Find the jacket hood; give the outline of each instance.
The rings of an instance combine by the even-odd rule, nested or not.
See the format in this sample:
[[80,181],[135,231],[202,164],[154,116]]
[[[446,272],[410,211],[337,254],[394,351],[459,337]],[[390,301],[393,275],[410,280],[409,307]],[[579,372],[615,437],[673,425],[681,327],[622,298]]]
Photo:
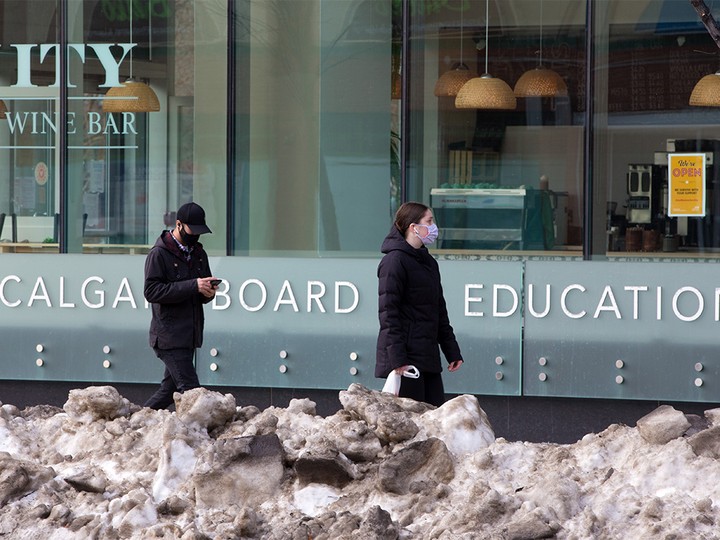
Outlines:
[[385,254],[395,250],[403,251],[416,257],[420,256],[423,250],[426,251],[428,250],[423,246],[417,249],[410,245],[394,225],[392,225],[390,230],[383,242],[381,248],[381,252]]

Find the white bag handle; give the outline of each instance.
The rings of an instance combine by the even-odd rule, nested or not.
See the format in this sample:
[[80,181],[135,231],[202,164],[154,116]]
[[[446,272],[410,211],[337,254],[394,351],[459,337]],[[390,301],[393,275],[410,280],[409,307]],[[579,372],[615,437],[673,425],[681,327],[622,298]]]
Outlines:
[[415,379],[419,378],[420,374],[419,370],[413,365],[410,365],[406,371],[403,374],[404,377]]
[[[384,385],[382,391],[393,394],[397,396],[399,392],[401,380],[400,375],[394,370],[392,370],[387,377]],[[411,364],[402,376],[415,379],[419,378],[420,374],[419,370]]]

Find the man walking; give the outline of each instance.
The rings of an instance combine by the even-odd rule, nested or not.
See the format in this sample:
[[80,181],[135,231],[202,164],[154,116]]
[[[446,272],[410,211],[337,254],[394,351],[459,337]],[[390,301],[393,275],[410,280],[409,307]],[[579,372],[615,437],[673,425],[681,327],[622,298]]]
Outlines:
[[148,254],[145,263],[144,297],[151,304],[152,316],[149,333],[149,342],[156,355],[165,365],[164,377],[157,390],[144,405],[154,409],[164,409],[173,404],[173,392],[182,392],[200,386],[194,363],[195,350],[202,345],[204,322],[203,306],[214,298],[218,281],[212,276],[206,252],[198,241],[201,234],[212,233],[205,223],[205,211],[198,204],[191,202],[181,206],[177,211],[175,228],[170,231],[163,231]]

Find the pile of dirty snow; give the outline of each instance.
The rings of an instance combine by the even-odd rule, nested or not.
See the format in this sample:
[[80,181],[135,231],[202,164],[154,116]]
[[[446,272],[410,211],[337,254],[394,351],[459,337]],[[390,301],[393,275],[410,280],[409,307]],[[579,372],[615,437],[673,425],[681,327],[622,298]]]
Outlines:
[[109,385],[72,390],[63,408],[36,406],[22,410],[7,404],[0,406],[0,537],[19,539],[268,539],[537,539],[718,538],[720,515],[716,499],[720,480],[720,409],[707,410],[704,418],[687,415],[668,406],[660,407],[632,427],[615,425],[570,445],[511,442],[495,437],[490,422],[475,397],[463,394],[438,408],[354,385],[339,394],[342,409],[330,417],[319,417],[311,400],[293,399],[287,408],[237,407],[234,397],[199,388],[176,396],[176,411],[155,411],[132,404]]

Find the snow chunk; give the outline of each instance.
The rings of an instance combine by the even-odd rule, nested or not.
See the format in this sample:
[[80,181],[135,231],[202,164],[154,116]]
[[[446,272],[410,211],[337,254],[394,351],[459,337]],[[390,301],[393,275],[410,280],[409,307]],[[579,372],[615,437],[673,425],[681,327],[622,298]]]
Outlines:
[[443,440],[449,451],[456,456],[475,452],[492,444],[495,440],[495,436],[486,413],[480,408],[477,398],[471,395],[462,395],[448,401],[438,408],[424,413],[416,419],[416,424],[422,429],[415,439],[422,438],[436,437]]
[[63,408],[70,418],[80,423],[88,424],[98,420],[110,420],[130,414],[133,410],[137,410],[137,406],[133,407],[127,399],[121,396],[115,388],[110,386],[94,386],[83,389],[76,389],[70,390],[68,399]]
[[637,428],[644,440],[652,444],[665,444],[674,439],[683,435],[691,425],[683,413],[668,405],[662,405],[637,421]]

